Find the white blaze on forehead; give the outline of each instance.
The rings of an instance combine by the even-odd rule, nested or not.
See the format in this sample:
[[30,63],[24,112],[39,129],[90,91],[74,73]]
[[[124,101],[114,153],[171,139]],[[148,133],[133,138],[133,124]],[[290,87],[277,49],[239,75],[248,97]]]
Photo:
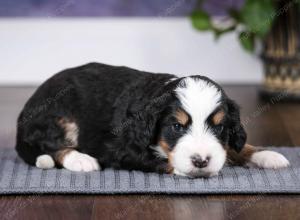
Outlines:
[[216,86],[205,80],[188,77],[184,79],[184,83],[183,86],[180,86],[175,90],[180,101],[184,108],[190,115],[194,124],[195,124],[198,129],[204,129],[205,122],[209,115],[216,109],[219,104],[221,97],[221,92]]

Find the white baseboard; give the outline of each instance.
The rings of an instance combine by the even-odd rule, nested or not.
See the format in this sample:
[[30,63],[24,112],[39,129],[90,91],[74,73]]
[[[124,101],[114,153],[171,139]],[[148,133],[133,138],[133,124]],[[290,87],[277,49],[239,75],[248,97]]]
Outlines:
[[164,72],[182,75],[203,74],[219,82],[228,83],[256,83],[262,80],[262,66],[258,57],[247,53],[241,48],[234,33],[228,34],[216,42],[211,33],[200,33],[193,29],[188,18],[70,18],[48,19],[44,18],[26,19],[22,18],[14,19],[2,19],[0,21],[0,84],[39,84],[56,72],[68,67],[76,66],[93,61],[117,65],[124,65],[143,70],[155,72]]

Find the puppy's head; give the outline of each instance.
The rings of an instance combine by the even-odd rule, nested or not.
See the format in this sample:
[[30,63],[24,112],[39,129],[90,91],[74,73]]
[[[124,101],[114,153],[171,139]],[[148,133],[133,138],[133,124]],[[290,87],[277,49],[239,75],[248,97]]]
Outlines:
[[232,148],[238,152],[243,148],[246,140],[246,134],[240,122],[240,115],[238,106],[231,100],[226,95],[222,89],[217,84],[205,77],[196,76],[177,79],[173,82],[172,97],[172,101],[165,106],[160,116],[157,127],[158,131],[156,149],[160,156],[167,158],[170,166],[175,174],[184,175],[193,177],[198,176],[209,176],[217,174],[224,164],[226,159],[226,148]]

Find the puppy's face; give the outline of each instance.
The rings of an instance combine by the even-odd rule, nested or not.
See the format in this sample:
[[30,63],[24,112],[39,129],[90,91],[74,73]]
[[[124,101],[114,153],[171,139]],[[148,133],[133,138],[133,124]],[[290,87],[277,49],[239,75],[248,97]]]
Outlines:
[[160,130],[157,149],[161,155],[168,158],[169,164],[175,174],[189,176],[193,177],[198,176],[211,176],[217,174],[224,164],[226,159],[226,148],[231,147],[238,151],[243,147],[246,140],[246,135],[240,123],[239,111],[236,105],[230,100],[226,96],[219,86],[206,78],[198,77],[188,77],[180,80],[174,91],[175,100],[166,110],[163,117],[160,122]]

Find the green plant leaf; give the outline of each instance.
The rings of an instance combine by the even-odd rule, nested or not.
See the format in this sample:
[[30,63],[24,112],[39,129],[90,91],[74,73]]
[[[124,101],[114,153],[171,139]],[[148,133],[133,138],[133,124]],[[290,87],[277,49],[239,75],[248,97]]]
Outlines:
[[239,36],[239,40],[241,44],[244,49],[250,52],[253,52],[254,50],[254,43],[255,37],[253,33],[244,31],[245,32],[241,32]]
[[224,34],[235,30],[236,26],[232,26],[230,27],[229,27],[225,29],[222,30],[214,29],[214,35],[216,40],[217,40],[221,37],[220,36]]
[[275,17],[274,14],[276,13],[275,8],[276,1],[272,0],[246,0],[245,4],[241,10],[241,20],[245,25],[252,33],[256,34],[261,38],[263,38],[270,30],[273,23]]
[[191,16],[192,23],[195,28],[199,30],[203,31],[211,29],[211,24],[209,15],[206,12],[202,11],[198,11],[200,10],[193,12]]

